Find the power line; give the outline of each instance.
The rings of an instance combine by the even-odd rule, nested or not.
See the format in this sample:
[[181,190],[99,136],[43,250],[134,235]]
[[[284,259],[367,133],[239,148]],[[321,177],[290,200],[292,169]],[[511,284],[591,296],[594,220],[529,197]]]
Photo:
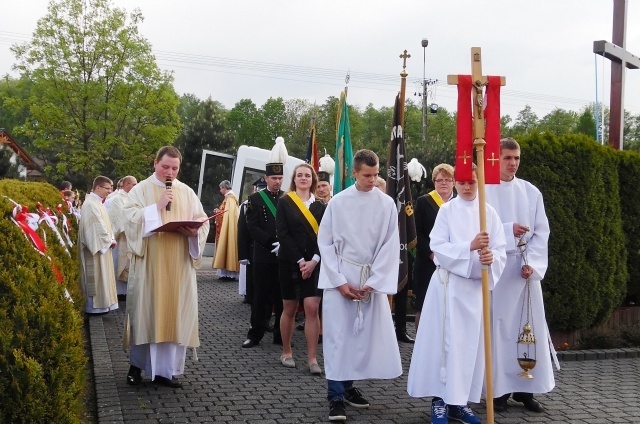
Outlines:
[[[163,64],[165,68],[175,68],[190,69],[208,72],[225,73],[248,77],[256,77],[300,82],[333,86],[341,86],[346,70],[324,68],[256,61],[168,51],[157,50],[153,52],[159,64]],[[536,105],[535,109],[550,110],[556,109],[560,105],[575,108],[582,108],[592,104],[592,100],[574,98],[527,92],[515,90],[503,89],[502,94],[506,100],[510,98],[511,102],[503,101],[503,105],[518,106],[531,104]],[[351,70],[351,86],[364,89],[393,92],[397,91],[398,79],[397,75],[381,74]],[[27,42],[32,38],[28,35],[12,32],[0,31],[0,44],[12,44]],[[435,86],[440,89],[438,96],[455,99],[456,95],[455,88],[446,84],[444,77]],[[640,110],[640,107],[627,104],[625,108],[629,110]]]

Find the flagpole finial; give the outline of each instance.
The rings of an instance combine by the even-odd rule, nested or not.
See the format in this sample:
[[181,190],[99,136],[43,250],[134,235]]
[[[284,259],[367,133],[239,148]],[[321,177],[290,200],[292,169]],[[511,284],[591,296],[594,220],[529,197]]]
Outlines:
[[406,72],[406,62],[408,58],[411,58],[411,55],[409,54],[408,53],[406,49],[405,49],[403,53],[399,56],[402,60],[403,58],[403,69],[400,75],[406,77],[406,75],[409,75]]

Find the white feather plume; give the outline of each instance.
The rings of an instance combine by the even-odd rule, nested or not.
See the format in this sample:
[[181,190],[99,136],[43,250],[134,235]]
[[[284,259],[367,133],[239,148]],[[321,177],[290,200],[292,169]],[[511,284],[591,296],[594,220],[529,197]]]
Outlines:
[[284,143],[284,137],[276,137],[275,144],[270,154],[269,159],[269,163],[278,163],[285,164],[288,157],[288,153],[286,147]]
[[427,177],[427,172],[423,165],[420,164],[416,158],[413,158],[407,165],[408,174],[412,181],[419,182],[421,181],[422,177]]
[[325,156],[319,159],[319,170],[322,171],[326,172],[330,175],[334,175],[335,167],[335,163],[334,161],[329,154],[325,154]]

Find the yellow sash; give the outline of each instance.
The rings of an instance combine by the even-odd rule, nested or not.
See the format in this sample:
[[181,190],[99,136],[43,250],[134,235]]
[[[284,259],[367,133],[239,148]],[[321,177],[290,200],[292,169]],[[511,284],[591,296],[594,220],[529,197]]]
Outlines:
[[286,194],[288,194],[300,211],[304,216],[312,228],[316,235],[318,234],[319,225],[316,219],[311,213],[309,209],[304,203],[300,197],[294,192],[290,192]]
[[429,193],[429,197],[430,195],[439,207],[440,207],[445,203],[442,199],[440,195],[438,194],[436,190],[434,190]]

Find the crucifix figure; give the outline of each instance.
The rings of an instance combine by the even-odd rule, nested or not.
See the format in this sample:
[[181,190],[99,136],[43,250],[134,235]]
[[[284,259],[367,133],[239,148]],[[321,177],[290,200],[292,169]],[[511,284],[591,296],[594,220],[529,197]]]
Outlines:
[[604,40],[594,41],[593,49],[594,53],[599,54],[611,60],[610,116],[609,133],[609,144],[616,149],[623,150],[624,108],[624,94],[625,68],[634,69],[640,68],[640,59],[625,50],[625,41],[627,14],[626,15],[627,0],[614,0],[613,27],[613,35],[612,39],[613,43],[610,43]]

